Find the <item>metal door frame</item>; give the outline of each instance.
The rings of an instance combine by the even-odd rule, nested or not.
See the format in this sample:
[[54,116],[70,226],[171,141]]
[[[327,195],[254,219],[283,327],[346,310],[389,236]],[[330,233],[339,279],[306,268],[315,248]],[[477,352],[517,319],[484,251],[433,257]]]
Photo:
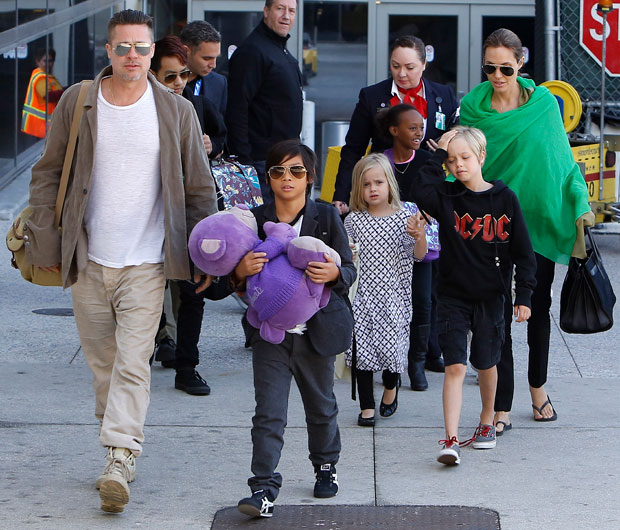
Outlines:
[[[458,36],[457,41],[457,72],[456,89],[466,91],[469,85],[468,56],[468,51],[470,39],[470,9],[468,4],[452,2],[443,4],[439,10],[438,6],[439,2],[422,2],[418,3],[408,2],[377,2],[374,6],[375,15],[371,17],[369,7],[369,46],[368,83],[373,84],[385,79],[388,73],[389,53],[389,19],[390,15],[456,16]],[[371,26],[375,32],[371,37]]]
[[[498,16],[494,13],[489,13],[489,5],[472,5],[470,15],[472,36],[469,49],[470,89],[479,83],[482,60],[482,46],[483,40],[486,36],[482,35],[482,20],[484,16]],[[530,5],[501,5],[501,16],[506,18],[515,17],[535,17],[535,5],[532,1]],[[481,35],[480,39],[476,38],[476,35]]]

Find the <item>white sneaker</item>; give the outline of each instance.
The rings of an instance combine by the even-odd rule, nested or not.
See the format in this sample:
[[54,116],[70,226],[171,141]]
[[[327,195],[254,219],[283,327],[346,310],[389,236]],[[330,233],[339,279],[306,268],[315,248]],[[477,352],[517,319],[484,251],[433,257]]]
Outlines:
[[134,481],[136,476],[135,457],[129,449],[108,447],[107,463],[104,471],[97,481],[97,485],[100,492],[100,497],[102,502],[101,509],[106,512],[117,513],[121,513],[129,500],[130,492],[128,483]]

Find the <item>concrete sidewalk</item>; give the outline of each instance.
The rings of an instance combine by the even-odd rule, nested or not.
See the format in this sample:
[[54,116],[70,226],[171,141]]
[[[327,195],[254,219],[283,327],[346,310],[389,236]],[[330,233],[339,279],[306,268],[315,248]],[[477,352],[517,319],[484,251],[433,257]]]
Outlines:
[[[9,252],[0,250],[0,404],[0,528],[90,528],[208,528],[217,510],[235,504],[250,491],[246,486],[251,456],[250,429],[254,405],[250,353],[242,347],[241,311],[233,299],[208,303],[200,344],[201,364],[198,368],[213,389],[209,397],[193,397],[173,389],[174,372],[154,365],[144,454],[138,461],[138,476],[131,488],[131,501],[121,515],[101,513],[94,481],[105,465],[105,452],[98,440],[90,373],[82,358],[74,318],[33,314],[35,308],[71,308],[70,291],[27,285],[9,265]],[[524,325],[514,325],[516,391],[512,417],[514,429],[498,439],[497,449],[486,451],[463,449],[461,466],[446,468],[435,461],[443,431],[441,396],[442,374],[428,374],[430,389],[426,392],[410,392],[405,376],[399,398],[399,410],[391,419],[380,418],[375,429],[357,427],[358,404],[350,399],[350,385],[345,381],[335,382],[343,447],[338,469],[341,491],[335,499],[319,500],[312,497],[314,479],[307,452],[303,409],[296,388],[291,393],[290,413],[280,468],[285,483],[275,506],[287,504],[428,505],[467,505],[498,510],[503,530],[600,528],[620,530],[620,427],[617,398],[620,394],[619,327],[591,337],[564,335],[553,325],[548,390],[560,417],[553,423],[534,423],[527,386],[527,354]],[[480,403],[474,374],[466,378],[461,437],[469,436],[477,425]],[[598,237],[608,273],[616,286],[620,286],[620,253],[618,236]],[[557,322],[559,293],[566,267],[557,266],[552,313]],[[5,233],[9,222],[0,220],[0,229]],[[375,393],[378,400],[381,390],[377,382]]]

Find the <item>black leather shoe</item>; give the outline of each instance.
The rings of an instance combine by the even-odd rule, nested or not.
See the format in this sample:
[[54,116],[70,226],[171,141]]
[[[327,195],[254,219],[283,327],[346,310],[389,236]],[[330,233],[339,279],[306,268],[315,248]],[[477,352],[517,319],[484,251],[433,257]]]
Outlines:
[[445,365],[443,360],[441,357],[435,358],[428,358],[428,355],[425,364],[425,369],[434,372],[441,373],[445,373]]
[[409,374],[411,385],[412,390],[417,391],[424,391],[428,389],[428,383],[426,378],[424,369],[425,367],[425,361],[417,361],[412,364],[409,368]]
[[396,386],[396,394],[394,400],[391,404],[386,404],[381,400],[379,413],[383,417],[389,417],[395,413],[397,409],[398,405],[398,386]]
[[176,359],[176,344],[170,337],[166,337],[158,343],[155,352],[155,361],[162,362],[163,366],[165,361],[165,363],[169,363]]
[[367,427],[374,427],[375,425],[375,416],[369,417],[371,418],[366,418],[362,417],[362,413],[360,413],[358,417],[358,426]]

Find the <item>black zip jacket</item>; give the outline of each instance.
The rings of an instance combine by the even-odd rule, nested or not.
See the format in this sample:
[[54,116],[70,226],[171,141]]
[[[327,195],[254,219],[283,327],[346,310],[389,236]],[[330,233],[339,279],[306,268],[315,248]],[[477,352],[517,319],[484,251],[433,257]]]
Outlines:
[[[340,277],[331,287],[331,296],[328,304],[307,321],[307,335],[313,347],[320,356],[332,356],[347,350],[351,345],[353,326],[353,317],[346,299],[349,289],[358,274],[352,260],[352,255],[344,225],[334,207],[328,204],[317,203],[308,198],[306,204],[300,232],[300,236],[313,236],[321,240],[337,252],[341,256]],[[275,209],[275,202],[251,209],[256,218],[259,238],[266,238],[263,227],[266,221],[278,222]],[[242,323],[246,337],[246,344],[251,344],[253,335],[259,331],[250,325],[244,315]]]
[[302,78],[297,61],[285,47],[289,36],[282,38],[261,22],[233,54],[229,62],[228,91],[228,101],[225,121],[228,129],[228,147],[230,154],[237,155],[242,163],[251,163],[265,160],[267,152],[272,145],[282,140],[299,137],[302,125],[303,102],[302,97]]
[[500,180],[491,181],[492,188],[483,192],[472,192],[459,181],[447,182],[442,165],[448,154],[439,148],[414,177],[410,192],[417,205],[438,220],[441,249],[439,261],[439,273],[438,292],[448,296],[471,300],[485,300],[501,294],[510,295],[509,277],[512,264],[516,266],[515,280],[516,286],[515,305],[531,306],[531,296],[535,286],[536,261],[523,215],[516,195]]

